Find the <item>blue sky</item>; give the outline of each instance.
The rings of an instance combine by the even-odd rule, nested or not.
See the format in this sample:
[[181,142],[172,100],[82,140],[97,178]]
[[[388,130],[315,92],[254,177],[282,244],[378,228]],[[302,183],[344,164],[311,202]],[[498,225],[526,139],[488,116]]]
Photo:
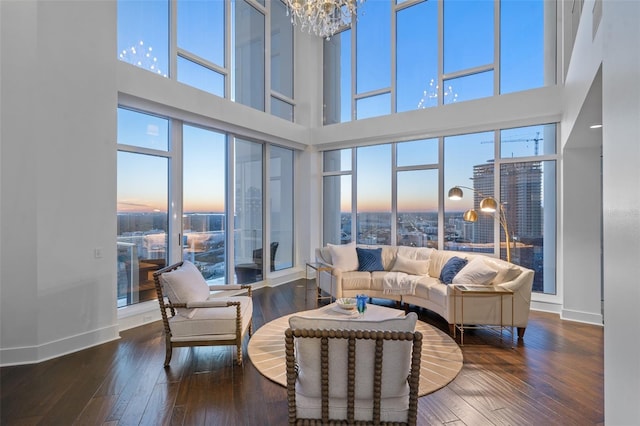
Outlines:
[[[437,46],[438,32],[437,1],[431,0],[397,12],[396,87],[398,112],[416,109],[431,81],[438,78]],[[543,86],[543,0],[504,0],[501,7],[500,84],[502,93]],[[444,5],[444,73],[451,73],[494,63],[494,2],[490,0],[449,0]],[[138,1],[118,0],[118,54],[124,60],[163,75],[169,73],[169,3],[165,0]],[[391,89],[392,62],[391,53],[390,4],[387,0],[366,0],[358,21],[356,93]],[[185,205],[198,211],[220,211],[224,201],[223,184],[216,183],[223,175],[208,176],[208,166],[224,171],[221,135],[192,129],[185,129],[185,141],[197,148],[195,157],[184,159],[197,165],[185,171],[185,182],[190,185],[185,191]],[[224,32],[222,26],[208,25],[224,15],[223,0],[210,2],[188,2],[186,7],[178,3],[178,45],[224,68]],[[476,135],[466,135],[447,138],[445,144],[445,186],[469,185],[473,166],[493,158],[493,132]],[[358,209],[390,209],[390,147],[364,148],[361,154],[368,157],[360,166],[358,177]],[[132,117],[128,114],[119,114],[118,142],[166,150],[168,130],[165,120],[149,116]],[[451,87],[459,102],[493,95],[493,70],[447,81],[444,87]],[[161,178],[167,171],[142,170],[143,163],[136,165],[118,164],[121,171],[129,170],[136,175],[119,176],[119,195],[149,193],[149,186],[139,182],[141,176]],[[507,130],[502,139],[511,141],[503,147],[502,156],[533,155],[533,141],[541,128]],[[358,101],[358,117],[386,115],[391,109],[389,92]],[[221,91],[222,76],[213,81],[210,73],[200,73],[198,67],[180,67],[184,75],[178,78],[215,93]],[[425,192],[432,194],[431,182],[404,178],[403,196],[408,200],[412,192],[419,201]],[[344,70],[340,81],[347,94],[351,92],[351,55],[342,55],[341,65]],[[433,157],[433,146],[426,152],[416,144],[404,146],[403,158]],[[344,96],[341,100],[343,121],[349,120],[351,100]],[[350,52],[351,46],[350,31],[339,36],[343,52]],[[431,194],[430,199],[422,201],[426,210],[438,205]],[[129,155],[119,156],[119,162],[137,161]],[[143,161],[151,167],[157,167],[158,161]],[[160,184],[158,196],[167,190]],[[188,174],[197,170],[198,176]]]

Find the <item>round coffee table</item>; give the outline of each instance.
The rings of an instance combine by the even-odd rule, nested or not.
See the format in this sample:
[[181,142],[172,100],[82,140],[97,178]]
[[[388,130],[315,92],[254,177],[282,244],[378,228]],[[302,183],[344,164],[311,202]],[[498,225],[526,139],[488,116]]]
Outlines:
[[[363,316],[359,317],[357,311],[353,314],[345,313],[334,303],[318,309],[300,312],[284,316],[265,324],[255,331],[248,344],[248,354],[252,363],[261,374],[279,385],[286,386],[286,378],[284,332],[289,326],[289,317],[294,316],[305,316],[313,318],[350,318],[354,321],[392,318],[404,316],[404,311],[377,305],[368,304],[367,309]],[[462,368],[463,360],[462,353],[456,342],[444,332],[419,320],[416,324],[416,330],[423,334],[419,391],[419,396],[423,396],[433,392],[445,386],[453,380]]]

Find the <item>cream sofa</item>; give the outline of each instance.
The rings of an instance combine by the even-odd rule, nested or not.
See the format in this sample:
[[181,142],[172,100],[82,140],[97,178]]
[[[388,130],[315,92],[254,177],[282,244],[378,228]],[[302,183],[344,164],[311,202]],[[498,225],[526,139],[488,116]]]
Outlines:
[[[440,280],[441,273],[449,260],[454,257],[467,260],[467,264],[453,278],[452,284],[494,285],[513,290],[513,324],[518,330],[518,337],[522,339],[528,322],[534,271],[484,254],[398,246],[370,246],[349,244],[340,246],[331,245],[316,249],[316,261],[330,267],[331,271],[320,271],[318,278],[319,288],[337,298],[366,294],[373,298],[385,298],[425,308],[438,314],[449,323],[449,329],[453,334],[454,324],[462,323],[460,298],[454,310],[453,288]],[[464,306],[464,325],[511,325],[511,296],[465,297]],[[357,257],[357,249],[380,249],[380,258],[383,271],[359,271],[360,264]],[[406,284],[397,289],[392,288],[394,281]],[[446,269],[450,276],[452,271],[450,265]]]

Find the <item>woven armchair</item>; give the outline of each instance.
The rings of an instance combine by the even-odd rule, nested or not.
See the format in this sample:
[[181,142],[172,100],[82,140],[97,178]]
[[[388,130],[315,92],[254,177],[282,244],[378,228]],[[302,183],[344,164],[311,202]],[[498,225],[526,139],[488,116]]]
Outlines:
[[[243,357],[242,344],[245,334],[252,335],[252,289],[250,285],[208,285],[200,272],[191,262],[182,261],[155,272],[153,276],[164,327],[166,350],[164,366],[170,365],[173,347],[228,345],[235,345],[237,364],[241,366]],[[211,294],[211,291],[229,291],[231,290],[247,290],[247,296],[236,296],[226,297]]]
[[359,425],[416,425],[422,334],[416,331],[343,330],[329,329],[288,328],[285,332],[285,348],[289,425],[323,425],[336,424]]

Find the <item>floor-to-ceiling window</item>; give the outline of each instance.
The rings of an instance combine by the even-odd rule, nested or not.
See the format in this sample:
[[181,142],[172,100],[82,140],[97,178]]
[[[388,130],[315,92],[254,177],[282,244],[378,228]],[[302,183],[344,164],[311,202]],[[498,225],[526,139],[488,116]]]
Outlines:
[[274,271],[292,267],[294,263],[294,171],[294,150],[276,146],[269,146],[269,185],[268,192],[269,198],[270,236],[270,254],[274,261],[270,260],[269,268]]
[[[119,307],[154,299],[156,295],[152,273],[166,265],[181,260],[192,261],[209,283],[250,283],[268,279],[268,273],[294,267],[294,171],[295,150],[262,142],[243,139],[235,135],[176,119],[120,107],[118,111],[118,235],[117,290]],[[263,181],[269,185],[269,204],[264,203]]]
[[396,244],[405,246],[438,248],[438,183],[439,179],[438,154],[438,138],[404,142],[395,144],[396,154],[395,180],[396,202]]
[[[479,216],[477,223],[470,223],[463,220],[463,212],[477,206],[482,198],[494,195],[494,181],[493,177],[494,161],[494,132],[483,132],[470,134],[450,136],[444,138],[444,187],[445,191],[444,208],[444,249],[452,250],[494,253],[494,235],[493,231],[494,221],[492,217],[485,215]],[[466,193],[462,200],[449,200],[445,193],[454,186],[474,188],[476,192],[470,191]]]
[[384,144],[372,146],[357,148],[356,175],[357,182],[356,189],[356,205],[357,211],[356,220],[357,238],[355,242],[365,244],[391,244],[391,226],[392,220],[391,215],[392,211],[391,204],[391,161],[391,144]]
[[234,260],[236,281],[240,283],[250,283],[262,278],[264,261],[268,258],[263,253],[263,146],[259,143],[238,138],[234,142],[234,166],[235,170],[234,185],[235,206],[234,219]]
[[[356,222],[357,242],[363,244],[388,244],[433,247],[451,250],[485,253],[507,259],[507,243],[511,261],[536,271],[533,291],[556,294],[556,139],[556,124],[545,124],[411,141],[324,152],[323,193],[323,227],[324,243],[344,243],[352,241],[346,232],[351,230],[352,221]],[[485,197],[494,197],[504,213],[504,222],[494,213],[484,213],[479,206]],[[449,189],[457,186],[463,190],[462,200],[450,200],[447,195]],[[474,209],[477,217],[475,221],[467,221],[464,212]],[[356,176],[357,185],[351,186],[351,176]],[[346,200],[357,200],[354,209]],[[350,155],[357,155],[357,160],[352,163]],[[510,234],[507,240],[503,224]],[[440,227],[439,216],[445,221]],[[438,199],[441,192],[445,199]]]
[[227,136],[222,133],[185,124],[182,128],[182,239],[183,259],[188,260],[195,264],[207,280],[224,283],[226,274],[226,158]]
[[353,217],[352,188],[352,175],[353,149],[337,150],[323,152],[323,243],[340,244],[349,243],[353,240],[352,217]]
[[143,1],[118,0],[118,56],[120,60],[167,78],[173,79],[208,93],[240,103],[290,121],[294,121],[293,62],[293,28],[284,3],[280,0],[267,2],[256,0],[165,0]]
[[168,119],[121,108],[118,111],[118,118],[117,197],[117,303],[118,307],[154,299],[156,294],[152,276],[153,272],[165,266],[169,255],[167,240],[168,227],[169,171],[170,154],[169,147],[169,124]]
[[409,1],[367,1],[359,9],[359,17],[353,24],[324,42],[324,107],[323,116],[325,125],[466,101],[552,85],[556,82],[556,35],[555,2],[542,0],[413,0]]

